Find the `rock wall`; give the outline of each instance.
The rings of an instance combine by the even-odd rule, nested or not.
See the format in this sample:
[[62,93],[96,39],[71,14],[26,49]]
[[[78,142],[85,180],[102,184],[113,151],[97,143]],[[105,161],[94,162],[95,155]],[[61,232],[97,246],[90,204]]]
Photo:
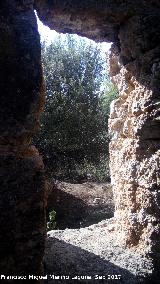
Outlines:
[[111,177],[114,191],[116,228],[117,234],[121,242],[128,246],[140,251],[152,258],[154,269],[154,274],[158,273],[160,250],[160,171],[159,167],[160,163],[160,99],[159,95],[160,75],[160,63],[159,59],[160,51],[159,16],[160,10],[156,10],[139,16],[135,16],[122,25],[119,31],[120,47],[116,46],[112,46],[112,52],[110,56],[111,75],[119,90],[119,98],[112,103],[109,123],[111,139],[110,147],[111,165]]
[[1,229],[0,238],[0,269],[1,275],[13,275],[42,274],[42,260],[44,248],[45,228],[45,181],[43,171],[43,162],[38,152],[31,144],[31,139],[36,130],[39,126],[39,114],[42,110],[44,99],[43,83],[40,53],[40,43],[36,20],[33,8],[33,1],[4,1],[0,3],[0,90],[1,94],[0,117],[0,216],[0,225]]

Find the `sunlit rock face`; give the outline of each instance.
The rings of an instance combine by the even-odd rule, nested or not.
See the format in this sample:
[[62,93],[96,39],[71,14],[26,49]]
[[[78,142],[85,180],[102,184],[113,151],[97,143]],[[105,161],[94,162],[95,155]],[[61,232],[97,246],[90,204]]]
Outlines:
[[44,215],[45,201],[44,195],[45,189],[45,183],[43,171],[44,166],[37,150],[31,144],[31,139],[36,130],[39,126],[39,114],[42,109],[44,97],[40,50],[39,35],[37,31],[37,24],[33,9],[32,1],[1,1],[0,6],[0,88],[1,95],[0,114],[0,210],[1,214],[0,221],[1,232],[0,237],[0,268],[1,274],[8,275],[26,275],[32,273],[37,274],[42,274],[42,260],[44,247],[45,229],[45,213]]
[[115,218],[117,237],[125,245],[142,252],[149,254],[153,261],[154,274],[158,273],[160,246],[159,210],[160,196],[160,179],[159,174],[160,140],[159,109],[160,99],[159,95],[160,75],[160,1],[156,0],[148,1],[106,0],[102,1],[90,0],[85,1],[69,0],[52,0],[12,0],[0,2],[0,83],[1,97],[0,120],[0,169],[1,185],[0,194],[1,222],[1,247],[0,272],[6,274],[25,274],[30,273],[41,274],[45,232],[45,183],[43,173],[43,163],[37,151],[31,144],[31,139],[39,126],[39,115],[42,110],[44,100],[43,83],[40,56],[40,44],[34,12],[35,8],[41,20],[50,27],[62,32],[78,33],[98,41],[110,41],[114,42],[110,58],[111,62],[111,75],[120,92],[120,96],[111,106],[110,127],[111,141],[110,145],[111,159],[111,171],[116,207]]
[[159,94],[160,88],[160,36],[159,31],[160,25],[158,21],[159,14],[159,10],[153,11],[139,16],[135,16],[127,21],[119,30],[120,49],[113,45],[110,57],[111,68],[110,72],[114,83],[118,86],[119,92],[119,98],[112,103],[109,123],[111,139],[110,147],[111,165],[111,177],[114,191],[115,203],[115,215],[117,236],[122,243],[152,257],[154,269],[158,271],[160,250],[160,173],[159,164],[160,166],[160,98]]

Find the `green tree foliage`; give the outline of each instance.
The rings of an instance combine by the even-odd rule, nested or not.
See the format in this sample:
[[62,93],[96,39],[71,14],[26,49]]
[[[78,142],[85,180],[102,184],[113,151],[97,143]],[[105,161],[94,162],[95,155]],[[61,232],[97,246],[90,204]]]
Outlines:
[[[41,121],[42,127],[39,135],[35,141],[37,146],[43,155],[47,170],[58,175],[65,175],[71,178],[77,170],[77,165],[94,164],[99,164],[102,159],[108,152],[108,142],[107,119],[109,111],[109,104],[114,92],[112,84],[105,86],[105,91],[101,89],[105,79],[104,60],[99,47],[91,42],[87,43],[84,39],[78,39],[71,35],[66,35],[65,40],[60,36],[49,46],[42,45],[42,55],[47,94],[45,111],[42,116]],[[107,87],[111,93],[107,98],[106,93]]]
[[108,131],[108,121],[110,112],[110,108],[111,102],[117,98],[118,96],[118,90],[116,86],[111,82],[109,77],[106,77],[104,81],[104,91],[101,96],[101,104],[103,116],[105,120],[105,125],[107,125],[107,133]]

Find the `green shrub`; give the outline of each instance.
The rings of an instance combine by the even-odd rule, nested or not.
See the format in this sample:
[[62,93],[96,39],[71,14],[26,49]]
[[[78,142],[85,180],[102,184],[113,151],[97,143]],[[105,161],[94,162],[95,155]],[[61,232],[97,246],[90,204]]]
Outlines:
[[56,217],[56,213],[53,209],[49,214],[49,222],[47,222],[47,231],[54,230],[56,227],[56,220],[55,222]]
[[80,170],[79,168],[79,173],[80,171],[81,175],[86,176],[87,180],[90,181],[105,182],[110,180],[109,162],[109,158],[108,156],[101,158],[100,162],[95,164],[86,162]]

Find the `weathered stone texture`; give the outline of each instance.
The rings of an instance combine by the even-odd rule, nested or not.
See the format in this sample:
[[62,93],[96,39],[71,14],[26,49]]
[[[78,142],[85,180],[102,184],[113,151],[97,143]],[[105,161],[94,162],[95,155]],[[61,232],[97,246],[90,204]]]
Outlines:
[[88,37],[97,41],[118,41],[118,32],[121,25],[134,15],[141,14],[149,11],[155,10],[160,8],[160,1],[158,0],[147,1],[143,0],[139,1],[139,0],[96,0],[83,0],[79,1],[75,0],[35,0],[35,7],[37,11],[39,16],[43,22],[51,28],[57,30],[58,32],[71,33],[76,33],[80,35]]
[[43,108],[44,98],[39,35],[37,31],[37,25],[35,15],[33,9],[33,1],[3,1],[0,5],[0,86],[1,97],[0,120],[0,210],[1,214],[0,221],[1,230],[0,239],[0,273],[6,275],[13,275],[42,274],[42,260],[44,248],[45,230],[45,183],[43,171],[43,163],[38,152],[34,147],[30,145],[32,137],[39,125],[39,114]]
[[[160,160],[160,122],[159,117],[160,103],[159,94],[160,74],[159,63],[160,47],[159,49],[160,40],[158,31],[155,27],[156,22],[158,27],[158,12],[156,17],[151,14],[139,18],[135,17],[122,26],[119,33],[121,48],[119,55],[116,47],[113,48],[110,58],[111,64],[111,73],[113,80],[118,87],[119,91],[119,98],[112,103],[110,117],[110,132],[112,140],[110,144],[111,166],[111,176],[114,190],[115,206],[116,230],[121,241],[128,246],[141,251],[142,254],[147,254],[152,256],[154,269],[158,271],[160,251],[160,172],[159,168]],[[151,21],[149,26],[147,19]],[[142,18],[144,25],[142,24]]]

